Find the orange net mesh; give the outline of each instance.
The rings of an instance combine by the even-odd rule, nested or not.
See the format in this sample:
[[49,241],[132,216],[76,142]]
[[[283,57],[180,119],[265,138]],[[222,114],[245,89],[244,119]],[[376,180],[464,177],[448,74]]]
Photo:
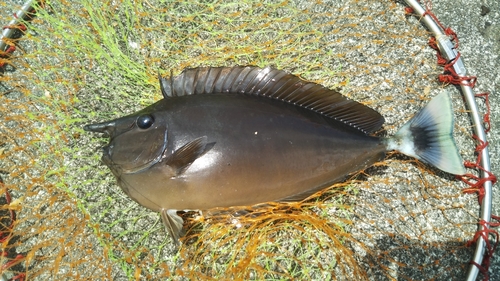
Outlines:
[[[25,24],[29,27],[23,37],[9,41],[17,50],[2,58],[4,72],[0,79],[0,134],[0,171],[4,182],[0,193],[10,192],[12,199],[1,201],[3,255],[0,263],[6,277],[45,280],[112,280],[177,279],[328,280],[456,280],[465,275],[473,250],[465,244],[476,232],[479,208],[476,195],[462,193],[467,184],[400,154],[389,154],[386,160],[302,202],[286,204],[271,204],[254,209],[209,211],[202,216],[195,213],[184,214],[188,232],[180,251],[176,250],[163,228],[158,215],[138,205],[121,192],[107,168],[99,162],[100,152],[97,148],[105,142],[83,131],[82,124],[119,117],[137,110],[160,98],[156,74],[178,73],[187,67],[233,65],[275,66],[331,88],[340,87],[344,94],[377,110],[386,118],[385,135],[391,135],[444,86],[435,79],[443,70],[436,63],[434,50],[427,45],[429,35],[416,18],[406,15],[402,4],[386,1],[255,1],[182,3],[174,1],[101,1],[86,0],[75,2],[61,1],[46,3],[37,9],[37,17]],[[454,106],[456,113],[455,136],[464,158],[473,159],[474,145],[465,109],[457,97]],[[1,22],[8,22],[11,16],[2,14]]]

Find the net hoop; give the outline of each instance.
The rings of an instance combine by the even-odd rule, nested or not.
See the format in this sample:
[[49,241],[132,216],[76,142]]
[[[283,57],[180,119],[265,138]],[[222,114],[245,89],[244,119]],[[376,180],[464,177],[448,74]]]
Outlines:
[[[450,40],[450,35],[437,20],[436,16],[430,13],[429,9],[424,8],[417,0],[404,0],[412,8],[413,12],[419,16],[421,21],[431,32],[436,39],[437,46],[441,56],[447,60],[455,73],[460,79],[456,84],[460,86],[462,94],[466,102],[473,125],[474,135],[477,136],[477,141],[481,144],[487,144],[486,130],[483,125],[483,121],[476,102],[476,96],[473,92],[475,77],[467,76],[467,71],[459,52],[456,49],[457,46]],[[485,145],[478,152],[480,181],[483,183],[484,194],[480,202],[480,220],[478,233],[490,233],[490,224],[492,213],[492,186],[494,182],[494,177],[491,172],[489,152],[488,147]],[[487,241],[488,236],[479,235],[476,241],[476,246],[466,279],[468,281],[472,281],[476,279],[480,271],[487,248]]]

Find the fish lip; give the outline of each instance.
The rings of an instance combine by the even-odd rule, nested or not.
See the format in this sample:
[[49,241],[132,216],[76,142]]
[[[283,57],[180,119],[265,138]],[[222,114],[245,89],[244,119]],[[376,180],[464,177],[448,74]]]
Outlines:
[[107,163],[105,164],[111,163],[110,147],[111,146],[107,145],[103,147],[102,148],[102,158],[103,162]]
[[121,167],[113,162],[111,158],[110,151],[110,145],[102,147],[102,153],[101,160],[110,170],[114,175],[118,178],[122,176],[122,174],[126,173]]

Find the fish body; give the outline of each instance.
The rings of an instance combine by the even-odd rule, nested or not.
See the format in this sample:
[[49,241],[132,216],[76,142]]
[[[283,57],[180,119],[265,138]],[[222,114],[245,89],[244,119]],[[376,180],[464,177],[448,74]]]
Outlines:
[[[360,131],[340,123],[336,126],[331,126],[323,116],[305,111],[290,105],[284,105],[279,102],[243,95],[216,94],[178,97],[171,100],[162,100],[153,106],[151,114],[157,122],[166,122],[167,132],[159,132],[158,139],[163,139],[163,133],[167,133],[166,157],[140,172],[128,173],[116,168],[113,172],[128,195],[144,206],[156,211],[164,208],[181,210],[188,209],[208,209],[216,207],[243,206],[266,202],[283,200],[306,191],[303,187],[315,187],[320,188],[342,179],[347,175],[383,159],[385,154],[385,146],[380,139],[366,135]],[[188,157],[196,159],[188,165],[175,166],[168,163],[172,153],[199,137],[204,137],[205,149],[191,151]],[[146,145],[147,141],[141,144],[132,139],[136,145]],[[131,117],[131,123],[135,123],[135,118]]]
[[446,171],[459,174],[465,172],[451,135],[452,126],[451,111],[444,113],[435,106],[451,107],[448,95],[442,95],[413,119],[392,138],[386,139],[369,135],[381,127],[384,120],[376,111],[314,83],[306,82],[286,72],[269,68],[246,67],[189,69],[174,78],[160,79],[164,99],[134,114],[106,122],[84,126],[86,130],[107,133],[111,141],[104,149],[102,160],[111,170],[125,193],[144,207],[161,212],[166,228],[176,241],[182,234],[182,219],[176,214],[176,210],[205,210],[217,207],[245,206],[274,201],[300,200],[319,190],[342,180],[348,175],[384,159],[386,151],[395,149],[433,164]]

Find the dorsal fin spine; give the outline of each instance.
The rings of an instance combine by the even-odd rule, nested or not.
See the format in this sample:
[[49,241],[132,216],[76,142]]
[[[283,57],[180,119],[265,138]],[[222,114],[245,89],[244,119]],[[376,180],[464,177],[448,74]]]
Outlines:
[[224,68],[222,72],[221,73],[220,77],[222,77],[222,79],[219,84],[220,84],[220,88],[221,87],[218,92],[223,93],[229,93],[229,91],[234,81],[234,75],[239,73],[239,69],[236,67],[234,71],[231,71],[231,69]]
[[233,71],[224,76],[223,74],[223,78],[220,82],[221,87],[220,90],[221,93],[229,93],[229,91],[231,87],[234,82],[234,75],[235,73],[239,73],[239,71]]
[[241,83],[244,78],[244,72],[243,72],[245,68],[241,67],[240,66],[232,82],[230,87],[227,88],[227,91],[230,92],[237,92],[236,90]]
[[275,98],[280,99],[280,93],[286,91],[282,88],[287,87],[287,82],[291,82],[286,80],[283,84],[282,79],[284,77],[286,77],[286,73],[280,72],[282,73],[278,73],[271,78],[266,85],[266,86],[270,83],[277,83],[274,85],[268,86],[268,88],[266,92],[266,96],[269,96]]
[[302,85],[301,84],[299,88],[298,86],[298,91],[300,91],[296,98],[293,99],[294,103],[298,104],[302,106],[307,106],[307,108],[314,99],[314,97],[318,91],[322,90],[318,87],[314,87],[314,84],[306,83]]
[[[275,93],[270,95],[278,99],[282,98],[282,95],[286,94],[289,89],[293,87],[295,84],[295,82],[293,81],[286,81],[280,85],[278,86],[280,87],[273,92]],[[271,90],[272,93],[274,89],[274,86]],[[284,76],[279,79],[281,79],[284,77],[286,77],[286,75],[284,75]]]
[[260,92],[260,84],[272,70],[271,68],[267,67],[260,72],[258,73],[257,74],[254,80],[255,82],[250,83],[255,85],[251,88],[251,93],[254,94],[259,94]]
[[242,86],[240,88],[240,93],[245,94],[251,94],[252,89],[251,87],[253,80],[254,82],[258,73],[254,70],[256,69],[252,69],[247,75],[244,81],[246,81],[246,83],[241,83]]
[[[286,100],[291,96],[292,96],[297,93],[296,92],[300,90],[300,87],[297,87],[297,82],[290,79],[289,79],[283,83],[280,88],[276,90],[276,94],[272,95],[278,97],[279,99]],[[288,78],[289,75],[283,75],[280,79],[284,78]],[[295,88],[295,89],[292,88],[296,87]]]
[[248,79],[248,77],[252,71],[252,68],[246,67],[244,67],[240,74],[240,78],[241,78],[236,88],[234,88],[234,92],[239,93],[245,93],[245,89],[241,88],[244,87],[246,86],[242,83]]
[[195,93],[205,94],[205,85],[207,77],[207,75],[203,75],[203,73],[209,72],[206,69],[202,68],[198,68],[197,71],[197,77],[195,89]]
[[276,76],[280,74],[281,73],[276,73],[273,69],[272,71],[268,73],[265,77],[263,77],[257,86],[257,91],[258,95],[267,96],[272,96],[269,94],[271,87],[267,87],[271,82],[275,82],[272,80],[275,79]]
[[196,93],[196,87],[199,81],[199,77],[200,69],[197,69],[196,74],[195,72],[194,78],[192,82],[193,95],[194,94]]
[[315,95],[322,89],[314,86],[316,85],[312,84],[306,84],[300,89],[304,89],[301,91],[306,92],[306,91],[311,93],[309,95],[305,95],[295,102],[298,104],[307,108],[310,108],[311,103],[313,103]]
[[272,68],[270,72],[269,72],[261,79],[256,87],[257,93],[258,95],[267,96],[264,94],[268,91],[266,91],[266,87],[269,83],[274,82],[273,79],[276,76],[280,74],[273,69]]
[[216,74],[213,79],[210,83],[209,88],[206,88],[206,93],[210,94],[214,92],[215,92],[215,90],[216,82],[218,81],[221,71],[221,69],[220,68],[216,69],[215,68],[211,68],[209,73],[208,76],[209,77],[211,76],[210,73],[213,72]]
[[[225,76],[223,76],[223,74],[224,68],[220,68],[218,71],[217,75],[213,82],[212,91],[211,89],[210,93],[218,93],[216,92],[222,93],[222,89],[223,83]],[[224,77],[221,77],[222,76]]]

